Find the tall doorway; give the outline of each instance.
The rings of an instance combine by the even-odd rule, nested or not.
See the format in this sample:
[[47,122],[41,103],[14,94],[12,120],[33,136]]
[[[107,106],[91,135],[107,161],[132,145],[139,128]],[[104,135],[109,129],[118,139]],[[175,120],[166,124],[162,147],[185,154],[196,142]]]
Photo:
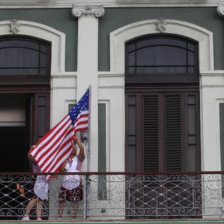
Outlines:
[[[126,44],[126,74],[125,78],[126,126],[126,171],[149,172],[184,172],[200,171],[201,167],[200,160],[200,141],[199,92],[198,45],[195,41],[178,36],[166,35],[151,35],[132,40]],[[138,212],[141,217],[158,217],[163,216],[170,217],[176,210],[176,217],[190,215],[187,217],[194,217],[195,212],[200,215],[200,199],[197,204],[191,201],[193,197],[201,198],[197,193],[198,189],[192,187],[192,181],[195,181],[197,177],[192,177],[190,181],[186,181],[182,187],[176,187],[180,183],[169,182],[163,181],[163,184],[155,179],[148,182],[144,180],[140,185],[135,183],[131,186],[128,199],[130,208],[136,208],[130,212],[138,215]],[[181,192],[188,192],[185,195]],[[200,191],[200,181],[198,187]]]
[[27,154],[31,145],[36,143],[49,129],[50,113],[50,69],[51,47],[50,43],[37,39],[32,38],[25,36],[4,36],[0,38],[0,147],[1,151],[0,168],[0,172],[19,172],[32,171],[28,161],[27,160]]
[[49,128],[49,93],[31,93],[27,94],[21,93],[15,94],[0,94],[0,100],[1,104],[0,109],[0,146],[1,150],[0,167],[0,172],[25,172],[32,171],[32,168],[28,160],[27,154],[30,148],[31,144],[33,144],[46,133]]
[[[31,145],[35,144],[49,129],[50,123],[50,80],[51,44],[42,40],[19,35],[15,36],[12,35],[0,37],[0,148],[1,152],[0,163],[0,172],[25,172],[32,171],[31,165],[28,161],[27,155]],[[21,202],[25,200],[22,196],[18,197],[16,190],[16,183],[12,182],[12,176],[6,176],[6,181],[1,183],[1,189],[0,194],[1,200],[0,207],[2,215],[1,219],[17,219],[21,214],[24,209]],[[26,189],[25,194],[30,193]],[[30,190],[33,188],[30,184]]]
[[0,164],[1,164],[0,168],[0,172],[24,172],[29,170],[29,165],[26,157],[24,153],[29,146],[29,138],[30,128],[29,119],[30,113],[26,110],[27,106],[28,96],[24,95],[17,95],[5,94],[0,96],[0,100],[1,104],[0,111],[0,133],[1,139],[0,143],[1,153]]
[[128,120],[128,149],[127,171],[157,172],[200,171],[200,163],[199,124],[199,93],[197,88],[180,86],[179,87],[175,86],[175,89],[162,86],[152,89],[150,87],[137,89],[129,88],[126,89],[126,96]]

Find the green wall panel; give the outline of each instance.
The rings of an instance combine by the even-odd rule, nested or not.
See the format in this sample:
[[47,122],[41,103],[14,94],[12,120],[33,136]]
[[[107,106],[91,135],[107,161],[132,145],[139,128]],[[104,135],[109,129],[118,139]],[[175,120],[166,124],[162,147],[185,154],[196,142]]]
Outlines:
[[[98,106],[98,144],[99,142],[98,149],[98,172],[106,172],[106,104],[104,103],[99,103]],[[104,175],[100,175],[98,179],[98,200],[106,200],[107,198],[106,180],[106,176]]]
[[0,21],[16,19],[19,20],[24,20],[36,22],[52,27],[66,34],[66,49],[65,70],[68,71],[75,71],[77,67],[76,65],[77,63],[77,19],[72,18],[71,9],[0,9]]
[[104,103],[99,103],[98,106],[98,139],[99,143],[98,150],[98,171],[101,172],[106,172],[106,104]]
[[163,18],[168,19],[173,19],[180,20],[192,23],[198,25],[207,29],[214,33],[214,47],[215,69],[220,70],[224,69],[224,43],[223,39],[224,35],[224,22],[223,18],[218,15],[216,7],[212,8],[172,8],[166,7],[168,8],[106,8],[104,16],[100,19],[99,26],[99,71],[107,71],[110,69],[109,60],[109,33],[121,27],[131,23],[143,20]]
[[219,105],[221,106],[219,106],[220,112],[220,140],[221,156],[221,170],[224,171],[224,103],[220,103]]

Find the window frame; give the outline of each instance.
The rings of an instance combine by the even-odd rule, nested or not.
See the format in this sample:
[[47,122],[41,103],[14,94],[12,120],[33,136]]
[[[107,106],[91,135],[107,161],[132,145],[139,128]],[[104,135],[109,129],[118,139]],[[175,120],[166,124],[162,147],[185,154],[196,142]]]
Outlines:
[[[144,35],[128,41],[125,45],[125,83],[128,84],[143,84],[147,83],[154,84],[177,84],[179,83],[184,84],[188,84],[190,83],[195,84],[199,83],[199,55],[198,50],[199,50],[197,41],[194,40],[189,38],[177,35],[169,34],[154,34],[150,35]],[[183,40],[187,42],[190,42],[195,44],[195,59],[194,63],[195,67],[195,72],[193,73],[139,73],[129,73],[128,70],[128,45],[135,43],[136,43],[145,39],[149,39],[151,38],[168,38],[172,39]]]
[[[44,40],[27,36],[11,36],[5,35],[7,36],[2,36],[0,39],[0,41],[9,40],[19,40],[33,42],[46,45],[48,49],[47,50],[46,55],[47,53],[47,71],[46,75],[35,74],[29,75],[31,74],[13,75],[5,75],[0,74],[0,84],[1,86],[14,85],[50,85],[51,63],[51,43]],[[21,47],[21,48],[25,48],[26,49],[25,47]],[[35,68],[38,69],[38,68],[39,67]]]
[[[154,96],[156,95],[164,97],[168,95],[179,95],[184,98],[186,94],[191,95],[196,95],[197,102],[196,109],[196,114],[197,118],[195,123],[196,131],[197,142],[196,147],[196,166],[194,171],[201,171],[201,148],[200,141],[201,143],[200,130],[200,120],[198,116],[200,116],[199,92],[198,85],[182,85],[156,86],[144,85],[146,86],[134,87],[130,86],[126,87],[125,92],[125,101],[126,121],[125,144],[125,170],[129,172],[144,172],[143,163],[144,165],[144,129],[143,124],[144,120],[143,107],[143,96]],[[128,109],[130,105],[128,102],[128,96],[135,96],[136,100],[135,109],[136,109],[135,120],[136,125],[135,128],[135,147],[135,170],[130,170],[129,163],[128,165],[130,155],[129,150],[129,144],[128,139],[129,135],[128,131],[129,129],[128,116]],[[161,163],[161,161],[166,161],[164,156],[166,152],[165,149],[164,123],[160,120],[161,118],[165,119],[164,114],[159,114],[160,112],[164,113],[164,106],[159,103],[158,106],[158,133],[160,133],[160,136],[158,136],[158,158],[160,162],[158,164],[158,170],[152,172],[165,172],[165,165]],[[186,141],[187,129],[188,125],[186,120],[187,116],[183,116],[188,114],[186,101],[181,100],[181,128],[182,134],[181,139],[182,143],[181,148],[183,155],[187,149],[186,147],[187,143]],[[188,172],[183,169],[182,171]]]

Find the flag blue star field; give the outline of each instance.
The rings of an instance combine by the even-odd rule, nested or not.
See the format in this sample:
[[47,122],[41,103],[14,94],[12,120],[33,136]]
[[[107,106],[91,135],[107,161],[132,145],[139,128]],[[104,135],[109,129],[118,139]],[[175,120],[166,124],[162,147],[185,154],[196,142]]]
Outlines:
[[89,90],[87,90],[87,91],[82,97],[80,100],[73,108],[70,112],[69,115],[72,121],[72,123],[74,126],[74,131],[76,132],[83,131],[88,129],[88,121],[89,103]]
[[[58,172],[61,168],[64,162],[70,155],[73,149],[73,139],[76,132],[88,130],[89,100],[89,88],[82,97],[67,115],[54,127],[40,139],[36,145],[36,147],[30,150],[29,154],[31,154],[36,161],[40,168],[43,173],[53,173]],[[53,178],[49,174],[46,179]]]

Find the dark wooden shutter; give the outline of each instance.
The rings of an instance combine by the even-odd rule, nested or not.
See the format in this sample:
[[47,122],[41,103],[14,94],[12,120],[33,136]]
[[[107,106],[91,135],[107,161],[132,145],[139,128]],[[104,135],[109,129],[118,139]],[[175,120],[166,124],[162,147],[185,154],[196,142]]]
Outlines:
[[200,161],[197,159],[200,158],[199,131],[199,120],[198,116],[199,110],[199,105],[198,92],[193,90],[189,91],[180,90],[175,92],[170,91],[170,89],[163,89],[160,91],[148,92],[127,95],[127,124],[126,128],[127,140],[126,144],[127,150],[127,162],[128,166],[126,166],[128,171],[162,171],[160,172],[169,171],[193,171],[200,170]]
[[[182,130],[181,129],[181,95],[179,94],[172,95],[166,94],[161,95],[143,95],[143,141],[144,145],[143,150],[144,157],[143,161],[144,171],[181,171],[182,166],[181,137]],[[162,135],[165,138],[161,138]]]
[[181,171],[181,98],[179,94],[175,95],[166,95],[165,98],[165,125],[165,134],[164,145],[165,147],[164,152],[165,150],[166,171]]
[[48,118],[48,113],[49,107],[48,109],[49,102],[48,104],[49,96],[47,95],[41,95],[39,96],[38,97],[38,130],[37,135],[38,133],[38,139],[39,139],[44,136],[49,129],[48,124],[49,126],[49,122],[47,122]]
[[158,113],[158,95],[144,95],[143,98],[143,136],[144,152],[143,150],[144,157],[143,162],[144,160],[144,171],[158,171],[158,161],[159,157],[158,152],[159,142],[159,129],[158,124],[159,126]]
[[33,123],[34,135],[33,142],[37,142],[40,138],[44,136],[44,135],[50,128],[49,122],[50,120],[50,99],[49,94],[35,94],[34,98],[33,113]]
[[127,95],[126,99],[127,105],[127,120],[126,124],[127,130],[126,134],[127,138],[126,137],[127,150],[127,154],[126,160],[128,161],[126,165],[126,170],[131,172],[136,171],[137,167],[136,160],[136,150],[137,152],[136,146],[137,148],[136,139],[136,115],[136,95],[134,95],[130,94],[132,95]]

